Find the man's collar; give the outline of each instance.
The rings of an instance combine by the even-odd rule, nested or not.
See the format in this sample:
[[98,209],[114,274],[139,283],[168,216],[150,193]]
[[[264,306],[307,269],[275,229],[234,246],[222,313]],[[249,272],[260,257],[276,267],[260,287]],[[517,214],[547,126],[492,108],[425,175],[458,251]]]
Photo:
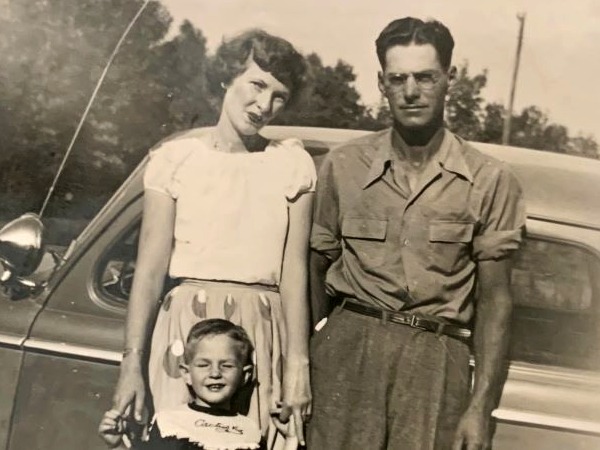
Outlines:
[[[375,155],[371,163],[369,171],[363,184],[363,189],[365,189],[382,176],[390,163],[394,157],[394,144],[407,145],[391,126],[387,131],[381,134],[371,143],[375,150]],[[473,176],[465,160],[461,149],[462,143],[457,136],[450,132],[446,129],[442,129],[443,136],[439,149],[434,158],[443,169],[461,176],[473,184]]]
[[363,184],[363,189],[366,188],[383,175],[392,157],[392,134],[393,128],[390,128],[379,135],[371,144],[375,151],[369,170]]
[[439,164],[446,170],[463,177],[471,183],[473,183],[473,176],[468,166],[461,149],[463,143],[461,139],[446,129],[444,129],[444,135],[439,154]]

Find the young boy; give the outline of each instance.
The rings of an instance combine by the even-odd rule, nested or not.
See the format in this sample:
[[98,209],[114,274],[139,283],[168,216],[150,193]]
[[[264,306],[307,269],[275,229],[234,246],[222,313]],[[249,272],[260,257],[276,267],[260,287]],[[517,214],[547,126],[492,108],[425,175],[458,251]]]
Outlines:
[[[184,363],[179,367],[184,379],[194,394],[193,401],[175,408],[160,411],[155,415],[147,441],[134,443],[133,448],[141,450],[177,450],[200,449],[207,450],[216,449],[223,450],[260,449],[261,433],[255,422],[244,416],[231,411],[231,400],[237,390],[250,380],[252,369],[251,356],[253,347],[244,329],[228,321],[220,319],[210,319],[198,323],[190,330],[184,352]],[[124,420],[115,410],[110,410],[104,414],[98,432],[111,449],[127,449],[123,439],[125,432]]]

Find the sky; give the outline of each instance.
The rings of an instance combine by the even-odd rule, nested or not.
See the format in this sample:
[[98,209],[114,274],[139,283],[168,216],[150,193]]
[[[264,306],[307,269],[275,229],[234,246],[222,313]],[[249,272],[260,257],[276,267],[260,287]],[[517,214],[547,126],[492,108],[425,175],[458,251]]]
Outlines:
[[376,105],[379,101],[376,75],[379,68],[375,52],[374,42],[381,29],[393,19],[409,15],[422,18],[435,18],[448,26],[455,39],[454,63],[458,66],[468,60],[471,75],[488,69],[488,85],[482,93],[487,101],[507,104],[516,50],[519,24],[517,14],[526,13],[523,45],[515,102],[515,113],[530,105],[539,106],[554,122],[567,125],[571,134],[591,134],[600,140],[600,120],[596,119],[595,108],[600,102],[600,2],[596,0],[451,0],[415,0],[411,1],[383,0],[161,0],[178,24],[183,19],[189,19],[207,38],[209,50],[214,50],[223,38],[252,27],[259,27],[288,39],[303,53],[316,52],[328,66],[341,59],[352,65],[357,75],[356,86],[366,105]]

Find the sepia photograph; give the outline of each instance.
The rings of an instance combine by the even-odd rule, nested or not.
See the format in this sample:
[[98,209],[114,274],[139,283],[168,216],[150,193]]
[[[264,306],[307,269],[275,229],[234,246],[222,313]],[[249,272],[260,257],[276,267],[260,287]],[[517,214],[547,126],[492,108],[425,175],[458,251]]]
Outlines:
[[600,450],[600,125],[596,110],[600,102],[600,3],[594,0],[391,1],[385,0],[0,0],[0,450],[162,449],[179,450]]

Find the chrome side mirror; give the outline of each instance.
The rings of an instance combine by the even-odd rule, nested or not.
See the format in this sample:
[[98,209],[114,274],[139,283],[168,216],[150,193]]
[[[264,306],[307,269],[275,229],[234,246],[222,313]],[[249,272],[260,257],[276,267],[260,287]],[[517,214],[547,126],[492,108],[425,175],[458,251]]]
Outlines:
[[13,298],[20,298],[39,287],[36,283],[25,278],[33,273],[39,265],[44,254],[43,241],[44,227],[38,215],[33,213],[27,213],[7,224],[0,230],[0,282]]

